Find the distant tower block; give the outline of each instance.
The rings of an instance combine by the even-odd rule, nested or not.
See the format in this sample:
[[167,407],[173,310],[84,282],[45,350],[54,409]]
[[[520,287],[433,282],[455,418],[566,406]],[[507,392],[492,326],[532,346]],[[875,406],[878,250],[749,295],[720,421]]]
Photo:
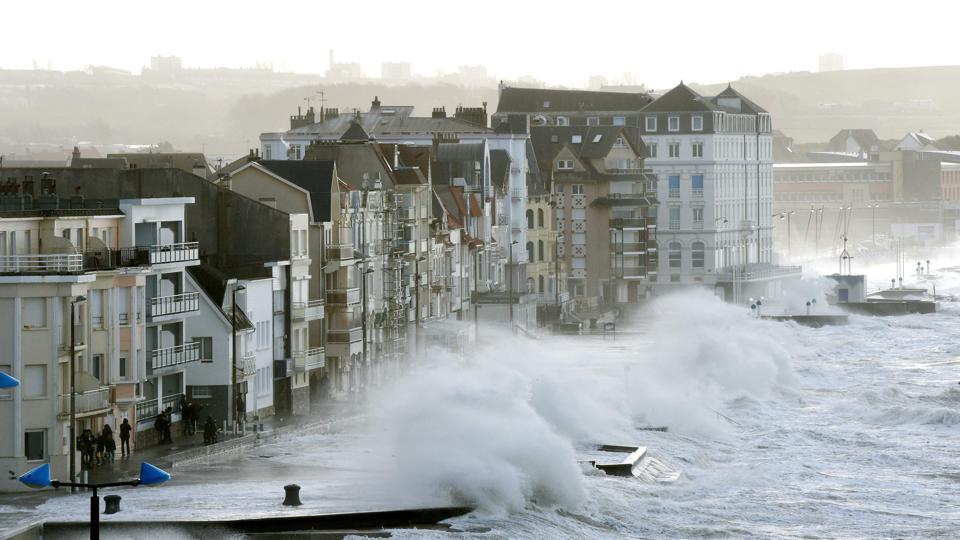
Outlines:
[[843,56],[835,53],[827,53],[819,56],[819,72],[824,72],[843,71]]

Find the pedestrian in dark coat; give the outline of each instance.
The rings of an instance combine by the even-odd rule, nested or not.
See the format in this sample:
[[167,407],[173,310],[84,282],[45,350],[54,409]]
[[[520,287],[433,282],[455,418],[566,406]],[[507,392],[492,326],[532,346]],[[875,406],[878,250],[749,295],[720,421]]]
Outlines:
[[130,454],[130,447],[129,445],[130,435],[132,428],[127,418],[124,418],[121,425],[119,429],[120,433],[121,447],[121,451],[122,457]]
[[112,428],[108,424],[104,424],[100,437],[99,445],[102,445],[103,449],[103,453],[102,458],[104,463],[111,463],[114,461],[114,457],[116,446],[115,439],[114,441]]

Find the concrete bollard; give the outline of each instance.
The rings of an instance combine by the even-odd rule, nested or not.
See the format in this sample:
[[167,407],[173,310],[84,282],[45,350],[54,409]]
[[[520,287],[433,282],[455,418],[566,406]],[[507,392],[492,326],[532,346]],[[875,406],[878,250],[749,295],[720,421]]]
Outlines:
[[291,484],[284,486],[285,494],[285,498],[282,504],[288,506],[298,506],[302,505],[302,503],[299,496],[300,486],[296,484]]
[[109,495],[104,497],[105,507],[104,514],[114,514],[120,511],[120,506],[121,496],[117,495]]

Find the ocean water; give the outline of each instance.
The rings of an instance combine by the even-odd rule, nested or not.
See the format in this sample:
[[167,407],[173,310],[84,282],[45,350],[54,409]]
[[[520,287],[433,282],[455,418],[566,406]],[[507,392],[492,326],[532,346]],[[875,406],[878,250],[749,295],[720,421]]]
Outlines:
[[[327,424],[258,448],[240,458],[174,470],[174,481],[161,487],[124,490],[124,511],[111,519],[198,519],[468,503],[478,511],[450,521],[453,531],[395,531],[396,537],[548,538],[957,538],[960,530],[960,304],[944,302],[938,314],[882,318],[852,316],[848,325],[816,329],[752,319],[747,310],[727,305],[701,292],[659,299],[649,306],[637,326],[614,339],[590,338],[529,340],[492,335],[465,357],[433,349],[409,376],[377,390],[362,401],[332,404],[319,414]],[[638,444],[682,475],[672,484],[647,484],[631,478],[608,477],[580,464],[596,443]],[[57,496],[28,508],[17,506],[17,519],[86,519],[84,496]],[[304,506],[294,509],[279,507],[284,483],[300,483]],[[938,294],[960,294],[960,275],[944,270],[937,278]],[[871,269],[878,287],[893,266]],[[644,426],[669,426],[668,432],[642,431]]]

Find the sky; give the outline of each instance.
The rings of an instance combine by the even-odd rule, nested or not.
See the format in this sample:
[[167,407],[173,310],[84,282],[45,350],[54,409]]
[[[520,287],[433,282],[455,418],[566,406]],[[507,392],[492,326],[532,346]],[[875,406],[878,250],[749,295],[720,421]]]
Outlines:
[[960,1],[930,0],[912,10],[888,0],[804,0],[795,2],[738,0],[627,1],[595,0],[590,2],[502,0],[475,2],[417,0],[285,1],[90,1],[17,1],[4,3],[0,68],[28,69],[35,65],[61,70],[81,69],[89,65],[104,65],[139,72],[152,55],[180,55],[185,67],[252,67],[258,62],[272,63],[275,69],[320,74],[328,68],[328,51],[334,48],[337,61],[360,62],[367,76],[379,77],[381,61],[410,61],[415,74],[430,75],[453,72],[461,65],[486,65],[489,75],[506,80],[529,75],[551,84],[585,87],[588,77],[600,73],[614,82],[633,80],[653,88],[669,87],[679,81],[711,83],[776,72],[816,70],[818,54],[829,52],[843,54],[846,69],[960,64],[960,52],[953,38]]

